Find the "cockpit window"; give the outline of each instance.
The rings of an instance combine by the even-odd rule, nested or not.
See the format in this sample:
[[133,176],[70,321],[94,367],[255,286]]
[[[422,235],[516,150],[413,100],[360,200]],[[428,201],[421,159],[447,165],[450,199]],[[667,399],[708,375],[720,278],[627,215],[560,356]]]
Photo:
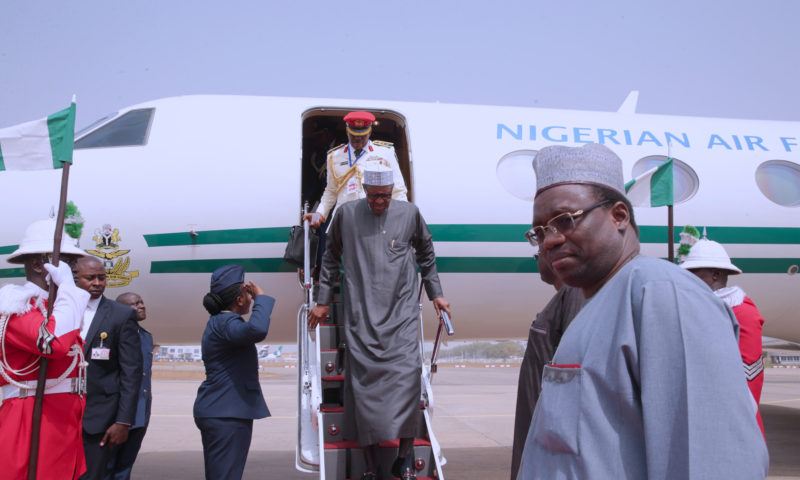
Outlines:
[[153,115],[155,109],[144,109],[132,110],[126,113],[76,141],[74,149],[88,148],[99,148],[129,146],[140,146],[146,144]]

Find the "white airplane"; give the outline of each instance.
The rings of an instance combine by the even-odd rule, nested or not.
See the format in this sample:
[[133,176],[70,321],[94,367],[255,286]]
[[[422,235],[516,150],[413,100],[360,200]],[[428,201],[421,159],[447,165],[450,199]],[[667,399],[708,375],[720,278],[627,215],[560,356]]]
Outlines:
[[[234,96],[182,96],[151,101],[120,110],[78,133],[68,192],[86,222],[78,245],[105,260],[109,273],[107,294],[111,299],[128,290],[141,294],[148,307],[148,327],[160,344],[199,344],[208,315],[200,304],[213,269],[230,261],[244,264],[249,276],[277,299],[268,339],[272,343],[296,342],[296,314],[304,298],[295,269],[281,259],[290,227],[300,221],[303,171],[311,173],[308,163],[320,126],[330,123],[339,143],[345,139],[342,117],[348,110],[371,110],[379,120],[371,138],[394,142],[409,191],[409,199],[418,205],[432,230],[445,294],[451,303],[458,339],[525,337],[532,317],[555,292],[538,280],[530,246],[522,236],[530,225],[535,181],[530,159],[540,147],[556,144],[604,143],[622,157],[627,180],[670,157],[676,158],[675,240],[683,224],[707,228],[709,238],[721,242],[746,274],[731,278],[753,298],[766,319],[764,335],[800,342],[800,277],[797,273],[800,253],[800,123],[636,114],[636,91],[615,112],[607,112],[360,100]],[[0,172],[3,228],[0,234],[0,278],[21,284],[22,270],[5,262],[30,222],[47,216],[57,206],[61,171],[14,172]],[[666,208],[636,208],[644,254],[667,257]],[[425,337],[431,339],[435,331],[435,319],[428,301],[425,312]]]
[[269,346],[259,352],[259,360],[273,360],[277,359],[282,356],[282,351],[283,345],[281,345],[273,352],[269,352]]

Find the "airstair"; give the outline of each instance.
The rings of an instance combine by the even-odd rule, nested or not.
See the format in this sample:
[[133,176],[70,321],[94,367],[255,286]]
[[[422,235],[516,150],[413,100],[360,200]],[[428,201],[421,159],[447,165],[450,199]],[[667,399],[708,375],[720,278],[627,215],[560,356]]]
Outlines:
[[[296,468],[301,471],[318,474],[320,480],[359,479],[367,469],[362,451],[355,441],[343,439],[343,432],[351,419],[346,417],[343,401],[346,350],[343,311],[340,292],[336,291],[329,320],[310,332],[307,325],[308,314],[313,307],[314,287],[310,277],[308,225],[305,221],[305,251],[304,268],[300,273],[305,299],[297,314],[298,362],[298,384]],[[445,332],[449,335],[453,334],[452,324],[445,313],[440,321],[429,364],[425,362],[422,323],[422,304],[420,303],[419,340],[422,354],[420,360],[422,367],[418,435],[414,442],[414,465],[418,480],[445,479],[441,468],[446,462],[432,429],[432,418],[434,403],[431,381],[436,369],[436,359],[440,343]],[[378,458],[385,479],[391,478],[391,466],[397,455],[399,444],[398,439],[380,443]]]

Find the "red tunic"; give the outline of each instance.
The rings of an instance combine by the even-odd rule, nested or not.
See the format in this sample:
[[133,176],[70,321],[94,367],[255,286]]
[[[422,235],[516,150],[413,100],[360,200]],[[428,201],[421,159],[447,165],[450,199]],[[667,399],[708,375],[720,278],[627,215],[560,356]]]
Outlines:
[[[84,397],[69,393],[45,394],[43,403],[37,475],[38,480],[53,480],[76,479],[85,472],[86,468],[83,449],[81,424],[85,401]],[[0,407],[0,437],[3,443],[0,453],[0,467],[3,479],[26,479],[29,459],[32,418],[35,390],[31,390],[26,398],[13,398],[3,401]],[[43,355],[35,346],[43,316],[37,307],[33,307],[28,313],[9,316],[5,339],[5,351],[7,363],[14,369],[20,369]],[[73,344],[83,345],[77,329],[55,338],[51,344],[52,351],[49,360],[47,379],[57,378],[70,367],[73,357],[66,356]],[[9,374],[15,380],[38,380],[38,371],[22,377]],[[47,323],[48,330],[52,333],[56,324],[52,316]],[[69,377],[76,377],[79,369],[75,368]],[[0,376],[0,385],[7,385],[7,381]]]
[[[732,309],[740,325],[739,340],[739,346],[749,388],[757,404],[759,403],[764,379],[762,353],[762,328],[764,320],[754,303],[749,297],[745,296],[743,302]],[[757,419],[763,434],[763,424],[759,413],[757,413]]]

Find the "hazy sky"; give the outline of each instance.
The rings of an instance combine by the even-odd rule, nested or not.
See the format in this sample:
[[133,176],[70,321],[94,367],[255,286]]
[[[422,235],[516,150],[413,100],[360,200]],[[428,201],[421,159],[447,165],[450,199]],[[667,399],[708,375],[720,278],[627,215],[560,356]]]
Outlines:
[[103,115],[142,101],[184,94],[232,94],[353,98],[606,110],[616,110],[630,90],[641,90],[638,112],[783,120],[800,120],[800,97],[797,86],[800,69],[800,2],[792,0],[705,2],[701,0],[660,2],[634,1],[450,1],[432,0],[319,2],[138,0],[126,2],[45,0],[0,3],[0,128],[38,118],[65,107],[74,92],[78,97],[78,127],[87,125]]

